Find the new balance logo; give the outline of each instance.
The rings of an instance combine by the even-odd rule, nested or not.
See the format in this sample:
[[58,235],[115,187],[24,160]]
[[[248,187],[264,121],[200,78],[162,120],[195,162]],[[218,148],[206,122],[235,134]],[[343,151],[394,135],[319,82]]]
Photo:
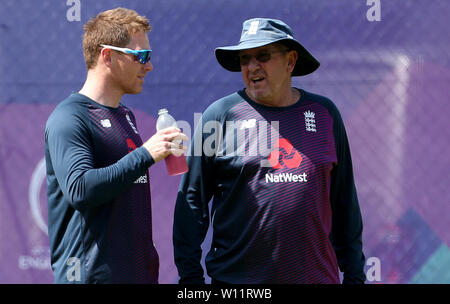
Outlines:
[[252,128],[256,127],[256,119],[251,119],[247,120],[243,120],[240,127],[240,130],[248,128]]
[[100,122],[102,126],[106,128],[110,128],[111,127],[111,123],[109,119],[103,119],[105,120],[101,120]]

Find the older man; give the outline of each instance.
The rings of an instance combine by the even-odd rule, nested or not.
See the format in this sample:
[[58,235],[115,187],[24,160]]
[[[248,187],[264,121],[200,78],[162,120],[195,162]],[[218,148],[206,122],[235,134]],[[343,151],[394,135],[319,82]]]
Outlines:
[[[227,70],[241,73],[246,88],[218,100],[208,107],[203,115],[201,125],[196,131],[189,160],[190,171],[182,178],[176,204],[174,223],[174,252],[181,283],[204,283],[204,274],[200,263],[201,247],[209,225],[209,202],[212,197],[211,222],[213,233],[211,248],[206,258],[206,268],[214,283],[339,283],[339,268],[344,274],[344,283],[363,283],[365,279],[363,268],[365,259],[362,250],[362,220],[353,178],[351,157],[344,125],[338,110],[329,99],[291,86],[291,77],[310,74],[319,67],[319,62],[295,39],[289,26],[280,20],[256,18],[244,22],[239,45],[217,48],[215,52],[218,62]],[[203,144],[201,156],[195,150],[199,142]]]

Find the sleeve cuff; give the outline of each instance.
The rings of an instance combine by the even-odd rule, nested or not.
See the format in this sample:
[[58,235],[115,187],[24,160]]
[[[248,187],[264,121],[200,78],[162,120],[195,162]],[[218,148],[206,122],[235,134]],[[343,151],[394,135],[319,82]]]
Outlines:
[[145,162],[145,163],[148,167],[152,166],[155,162],[153,158],[149,152],[142,146],[137,149],[138,150],[140,151],[137,153],[141,154]]

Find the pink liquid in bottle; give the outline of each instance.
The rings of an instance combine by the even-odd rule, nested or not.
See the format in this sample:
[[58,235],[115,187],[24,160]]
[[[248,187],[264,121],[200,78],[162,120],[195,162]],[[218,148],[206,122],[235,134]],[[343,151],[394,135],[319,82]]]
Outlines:
[[[171,154],[165,158],[166,167],[169,175],[172,176],[182,174],[188,171],[188,167],[184,153],[178,156]],[[157,120],[157,131],[172,126],[177,127],[175,119],[170,115],[166,109],[161,109],[158,113],[159,116]]]
[[185,156],[184,155],[178,156],[172,155],[172,154],[165,158],[165,159],[167,170],[169,175],[174,176],[172,175],[177,175],[182,174],[188,171],[188,168]]

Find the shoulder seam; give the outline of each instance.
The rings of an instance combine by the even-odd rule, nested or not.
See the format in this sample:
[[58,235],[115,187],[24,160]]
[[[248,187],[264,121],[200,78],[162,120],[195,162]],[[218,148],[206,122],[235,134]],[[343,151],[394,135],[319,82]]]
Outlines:
[[221,117],[228,112],[230,108],[243,101],[241,100],[243,100],[241,96],[236,92],[233,93],[228,95],[217,100],[208,107],[204,112],[208,111],[211,107],[223,107],[221,111],[213,111],[216,113],[215,118]]

